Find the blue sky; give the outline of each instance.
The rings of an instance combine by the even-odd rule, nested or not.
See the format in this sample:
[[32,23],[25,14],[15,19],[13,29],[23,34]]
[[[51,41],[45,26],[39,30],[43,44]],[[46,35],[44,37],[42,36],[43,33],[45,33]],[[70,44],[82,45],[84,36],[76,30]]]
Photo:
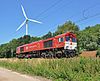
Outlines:
[[[73,21],[74,22],[79,26],[81,30],[85,28],[85,27],[90,25],[91,26],[100,23],[100,15],[96,16],[80,22],[75,22],[83,18],[83,11],[86,10],[84,13],[86,17],[89,17],[98,13],[100,13],[100,0],[8,0],[2,0],[0,3],[0,44],[6,43],[15,38],[18,38],[24,35],[25,35],[25,26],[23,26],[17,33],[16,30],[19,26],[25,19],[22,12],[21,8],[21,4],[22,4],[28,17],[34,19],[38,20],[44,23],[42,24],[40,24],[29,22],[29,35],[34,36],[41,36],[45,34],[49,31],[55,32],[54,31],[56,30],[57,26],[62,24],[69,20]],[[52,7],[51,7],[52,5],[54,6]],[[55,7],[54,5],[55,4]]]

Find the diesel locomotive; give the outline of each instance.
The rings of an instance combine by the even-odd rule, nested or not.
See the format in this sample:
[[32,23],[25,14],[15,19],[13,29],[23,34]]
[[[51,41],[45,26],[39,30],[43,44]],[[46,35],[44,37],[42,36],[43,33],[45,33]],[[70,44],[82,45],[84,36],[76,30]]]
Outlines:
[[54,37],[43,40],[38,41],[27,44],[17,47],[16,52],[16,56],[19,58],[29,58],[38,57],[42,58],[41,57],[45,58],[50,57],[59,57],[57,58],[62,57],[72,57],[76,55],[77,47],[77,39],[75,34],[71,32],[66,32],[66,33],[59,35],[58,35]]

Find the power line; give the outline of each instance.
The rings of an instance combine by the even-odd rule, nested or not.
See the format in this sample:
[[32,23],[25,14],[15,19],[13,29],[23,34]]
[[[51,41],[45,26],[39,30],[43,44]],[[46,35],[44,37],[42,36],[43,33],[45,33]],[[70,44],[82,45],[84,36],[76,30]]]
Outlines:
[[[65,4],[61,6],[56,10],[52,11],[53,15],[56,14],[54,12],[56,11],[57,12],[62,8],[67,5],[67,6],[71,3],[72,3],[73,0],[71,0],[71,1],[66,4]],[[47,16],[41,18],[44,19],[46,18],[51,15],[47,15]]]
[[[90,18],[95,17],[100,15],[100,13],[96,13],[95,15],[90,16],[87,18],[83,18],[79,20],[75,21],[75,23],[78,23],[82,21],[86,20]],[[53,28],[48,31],[50,31],[56,29],[54,28]],[[57,26],[57,24],[53,25],[56,26]]]
[[[100,13],[95,13],[97,14],[87,17],[86,18],[85,16],[81,19],[74,22],[76,23],[86,20],[90,18],[95,17],[100,15]],[[90,9],[95,7],[99,5],[99,3],[97,3],[89,7],[82,11],[84,13]],[[68,19],[72,18],[76,15],[73,16],[71,16],[66,19]],[[77,15],[79,14],[75,14]]]
[[[59,0],[58,1],[45,10],[42,12],[37,16],[35,17],[40,17],[41,15],[42,14],[43,14],[49,10],[50,9],[54,7],[58,4],[59,1],[61,2],[61,0]],[[68,6],[71,2],[72,3],[73,0],[70,1],[70,2],[62,6],[59,8],[57,9],[59,9],[65,6],[66,5]],[[56,24],[54,24],[54,26],[58,25],[58,23]],[[70,18],[74,17],[72,16],[68,17]],[[48,17],[47,15],[46,17],[42,17],[44,18]],[[50,31],[54,29],[54,28],[50,30],[48,31]],[[63,1],[64,0],[62,0],[62,1]],[[38,36],[39,36],[39,35],[38,34]]]
[[83,18],[79,20],[75,21],[75,23],[78,23],[82,21],[86,20],[90,18],[95,17],[100,15],[100,13],[95,13],[97,14],[84,18]]
[[[77,25],[80,25],[90,22],[90,21],[86,22],[82,22]],[[100,18],[98,16],[100,15],[96,16],[95,18]],[[96,21],[94,20],[93,20],[91,21]]]
[[[52,28],[49,31],[55,30],[55,27],[57,27],[57,24],[59,26],[59,24],[57,23],[52,26]],[[76,17],[77,14],[79,14],[80,12],[76,13],[76,14],[68,17],[66,19],[70,19],[70,18]],[[42,34],[39,34],[38,36]],[[81,11],[82,12],[82,11]],[[47,32],[48,32],[48,31]]]
[[[41,14],[43,14],[53,7],[57,5],[60,0],[59,0],[56,2],[48,8],[39,14],[37,17],[39,16],[40,18]],[[95,5],[95,8],[98,4],[99,6],[99,3],[97,3],[93,5],[84,10],[83,11],[83,17],[86,18],[85,16],[85,12],[90,9],[94,7]],[[65,7],[63,6],[67,5],[67,7],[70,3],[72,3],[73,0],[71,0],[68,4],[68,5],[67,4],[64,5],[57,9],[59,9],[60,11],[60,8]],[[41,17],[44,18],[45,18],[49,16],[48,14],[46,17]],[[71,18],[73,17],[75,16],[71,16]],[[59,10],[55,10],[57,11]],[[62,0],[62,1],[63,1],[64,0]],[[56,5],[56,3],[57,3],[57,4]],[[54,14],[54,13],[53,12],[53,14]]]
[[85,16],[85,12],[86,12],[91,9],[99,5],[100,5],[100,3],[97,3],[83,10],[83,17],[86,18],[88,17]]
[[[69,19],[77,16],[80,12],[79,12],[74,15],[68,17],[65,19]],[[54,27],[49,30],[50,31],[51,31],[55,29],[55,26],[59,25],[58,26],[60,25],[57,23],[55,24],[51,27]],[[82,11],[81,10],[81,12],[82,12]]]
[[62,1],[64,0],[59,0],[57,1],[49,7],[36,16],[36,18],[40,17],[41,15],[45,13],[49,10],[54,7]]

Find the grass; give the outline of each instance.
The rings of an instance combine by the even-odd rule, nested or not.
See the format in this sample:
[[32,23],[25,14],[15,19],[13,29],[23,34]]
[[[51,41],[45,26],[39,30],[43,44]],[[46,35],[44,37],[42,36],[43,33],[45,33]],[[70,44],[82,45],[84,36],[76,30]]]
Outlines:
[[79,57],[81,58],[77,58],[61,59],[27,59],[29,60],[25,59],[12,59],[4,60],[0,60],[0,67],[8,68],[9,69],[19,72],[26,74],[28,74],[32,76],[36,75],[38,76],[42,76],[50,79],[54,81],[99,81],[100,79],[100,59],[98,58],[83,58]]

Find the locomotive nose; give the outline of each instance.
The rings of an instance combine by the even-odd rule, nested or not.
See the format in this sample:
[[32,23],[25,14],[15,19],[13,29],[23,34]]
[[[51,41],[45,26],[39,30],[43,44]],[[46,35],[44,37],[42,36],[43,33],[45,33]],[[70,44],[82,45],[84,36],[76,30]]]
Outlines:
[[72,45],[72,42],[69,44]]

